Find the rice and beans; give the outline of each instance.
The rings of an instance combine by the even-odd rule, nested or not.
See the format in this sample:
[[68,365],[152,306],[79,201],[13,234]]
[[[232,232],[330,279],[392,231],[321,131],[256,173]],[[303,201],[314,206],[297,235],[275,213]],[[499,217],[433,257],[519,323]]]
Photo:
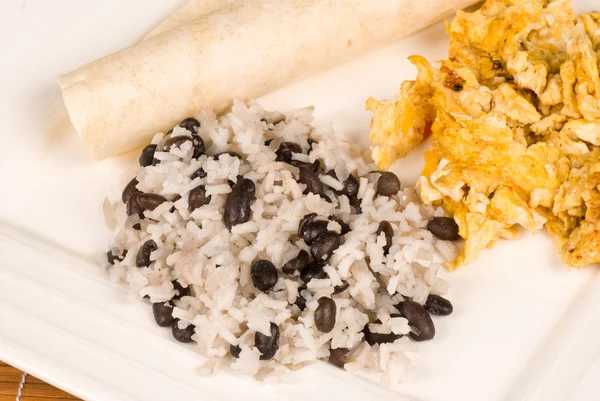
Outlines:
[[284,367],[297,368],[321,359],[353,372],[366,372],[392,383],[405,379],[418,341],[431,340],[436,332],[432,315],[449,315],[453,306],[445,297],[449,285],[437,275],[443,263],[456,257],[457,225],[438,208],[422,205],[413,188],[403,188],[396,174],[379,171],[363,157],[361,148],[342,139],[331,130],[312,126],[311,108],[286,113],[270,112],[253,103],[235,102],[230,112],[218,118],[210,109],[184,120],[165,135],[159,133],[141,153],[138,174],[123,189],[121,200],[105,208],[116,221],[114,242],[106,255],[112,279],[128,283],[133,293],[150,300],[155,321],[160,327],[170,327],[174,338],[182,343],[195,341],[206,360],[204,367],[208,373],[223,364],[260,378]]

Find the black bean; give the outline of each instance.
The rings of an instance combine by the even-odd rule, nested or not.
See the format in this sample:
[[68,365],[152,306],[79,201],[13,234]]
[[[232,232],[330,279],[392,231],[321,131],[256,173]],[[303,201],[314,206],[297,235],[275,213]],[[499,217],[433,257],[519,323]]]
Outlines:
[[136,188],[136,187],[139,182],[138,182],[137,178],[133,178],[125,187],[122,194],[122,203],[127,204],[128,199],[134,194],[142,192]]
[[425,302],[424,307],[431,315],[439,315],[443,316],[450,315],[453,311],[453,306],[451,302],[445,298],[441,296],[433,294],[430,294],[427,299],[426,304]]
[[[130,216],[137,214],[140,219],[144,218],[144,210],[137,202],[137,194],[132,194],[127,201],[127,215]],[[135,230],[141,230],[142,228],[141,224],[138,222],[131,227]]]
[[303,311],[306,307],[306,299],[300,294],[300,290],[299,288],[299,292],[295,301],[295,305],[297,305],[300,310]]
[[191,214],[194,210],[210,203],[211,199],[210,195],[206,196],[206,189],[204,185],[201,185],[191,190],[188,196],[188,210]]
[[305,225],[303,230],[300,236],[304,241],[308,245],[312,244],[316,238],[322,234],[327,231],[328,221],[320,220],[313,220],[313,221]]
[[317,329],[324,333],[328,333],[332,331],[335,325],[336,321],[336,304],[334,300],[328,297],[321,297],[318,301],[318,306],[315,311],[314,316],[315,325]]
[[251,276],[254,286],[261,291],[266,292],[270,291],[275,285],[277,283],[278,275],[276,267],[270,261],[266,260],[258,260],[252,264],[251,269]]
[[193,133],[197,131],[197,128],[200,127],[200,122],[196,119],[192,117],[190,117],[183,120],[179,123],[179,126]]
[[350,285],[346,280],[342,280],[342,284],[334,287],[334,291],[333,294],[336,295],[341,293],[348,289]]
[[314,140],[309,138],[308,140],[307,138],[307,143],[308,141],[310,151],[314,150],[313,149],[313,146],[318,144],[318,142]]
[[206,178],[207,174],[204,170],[203,168],[200,168],[194,172],[191,176],[190,178],[193,180],[193,179],[198,178],[202,179]]
[[393,228],[389,222],[385,221],[381,221],[379,225],[376,234],[378,238],[381,233],[384,233],[386,243],[383,248],[385,256],[389,251],[389,250],[392,245],[392,241],[394,233]]
[[108,263],[112,265],[116,262],[118,261],[119,262],[123,261],[127,254],[127,250],[124,250],[119,253],[121,254],[115,255],[111,249],[107,253],[107,259]]
[[147,240],[140,248],[136,256],[136,267],[145,267],[149,266],[151,262],[150,259],[150,254],[154,251],[158,249],[156,242],[153,240]]
[[147,193],[140,193],[136,195],[136,203],[140,206],[142,210],[153,210],[160,205],[168,200],[163,196],[157,194]]
[[282,270],[285,274],[292,276],[296,276],[300,274],[305,268],[308,262],[309,258],[308,252],[304,250],[300,250],[297,256],[293,258],[287,262],[283,265]]
[[292,157],[293,153],[302,153],[302,148],[297,143],[291,142],[282,142],[279,147],[276,151],[276,161],[281,162],[288,163],[288,164],[292,162]]
[[187,136],[177,136],[175,137],[171,137],[165,142],[163,147],[163,151],[168,152],[173,149],[176,148],[181,148],[182,145],[186,142],[192,142],[191,138]]
[[205,154],[205,145],[203,139],[198,135],[193,134],[191,139],[193,144],[194,148],[193,156],[192,157],[196,159]]
[[377,182],[377,187],[376,191],[378,195],[387,196],[391,196],[397,194],[401,188],[401,184],[398,178],[394,173],[390,172],[382,172]]
[[362,200],[357,198],[352,198],[348,200],[350,205],[353,209],[353,213],[355,214],[359,214],[363,212],[362,211],[361,204]]
[[303,282],[307,283],[314,279],[323,279],[327,276],[323,268],[323,264],[314,260],[313,262],[309,263],[305,269],[301,272],[300,277]]
[[[339,195],[345,195],[349,198],[354,198],[357,196],[359,188],[359,183],[357,179],[353,175],[349,175],[347,179],[342,182],[344,188],[339,191],[334,191]],[[334,170],[330,170],[327,174],[334,178],[338,181],[338,178]]]
[[[364,337],[367,343],[371,346],[377,344],[388,343],[392,343],[398,339],[402,337],[402,335],[391,333],[386,334],[376,333],[371,332],[369,328],[369,324],[367,324],[363,330]],[[378,319],[373,323],[381,323]]]
[[156,144],[152,144],[148,145],[143,149],[139,158],[139,162],[140,166],[144,167],[149,166],[153,164],[154,156],[157,146]]
[[340,236],[333,231],[326,231],[318,236],[312,243],[310,246],[310,250],[312,255],[315,260],[322,261],[328,260],[332,255],[335,250],[340,246]]
[[218,160],[221,155],[227,154],[232,157],[235,157],[241,160],[243,160],[243,158],[239,153],[231,151],[224,151],[226,152],[221,152],[215,155],[214,158]]
[[340,218],[330,217],[330,220],[337,222],[341,227],[340,235],[344,235],[349,232],[351,231],[350,226],[341,219]]
[[164,302],[160,303],[156,303],[152,304],[152,309],[155,320],[158,326],[163,327],[167,327],[172,325],[174,319],[172,314],[173,310],[173,305],[168,302]]
[[353,176],[351,174],[343,183],[344,185],[344,189],[340,192],[350,198],[353,198],[357,196],[359,188],[359,183],[357,179]]
[[236,345],[231,345],[230,348],[230,354],[231,354],[233,358],[239,358],[241,351],[241,350],[240,346]]
[[255,195],[255,185],[253,181],[242,177],[233,187],[227,198],[224,208],[224,223],[229,230],[235,225],[247,222],[250,218],[251,214],[251,204]]
[[459,228],[456,222],[452,218],[448,217],[434,217],[427,223],[427,229],[436,237],[442,240],[455,241],[460,239]]
[[192,337],[194,333],[195,326],[190,323],[184,329],[179,328],[178,321],[179,323],[180,319],[174,319],[172,326],[172,334],[175,339],[180,342],[184,343],[188,343],[192,341]]
[[316,216],[317,218],[317,213],[311,213],[304,216],[303,216],[299,222],[297,233],[298,237],[302,237],[303,234],[302,234],[305,229],[306,225],[313,221]]
[[319,161],[317,160],[316,160],[312,163],[305,162],[297,160],[292,160],[290,164],[298,168],[304,167],[308,168],[314,172],[317,173],[319,170],[321,166]]
[[259,351],[261,353],[260,360],[268,360],[274,357],[279,347],[279,338],[280,334],[279,327],[274,323],[270,323],[270,336],[266,336],[259,332],[255,332],[255,346]]
[[330,349],[330,353],[329,357],[328,362],[338,367],[343,368],[345,364],[349,362],[349,350],[345,348],[336,348],[334,349]]
[[413,340],[418,341],[422,341],[431,340],[435,334],[435,327],[429,314],[421,304],[411,300],[406,300],[397,306],[396,306],[402,316],[407,319],[409,324],[411,327],[411,331],[410,335]]
[[383,334],[379,333],[371,333],[370,331],[367,333],[365,333],[365,339],[370,346],[377,344],[392,343],[403,336],[392,333]]
[[129,196],[129,198],[127,202],[127,215],[130,216],[137,213],[140,218],[143,218],[143,213],[144,209],[139,205],[137,201],[137,197],[140,193],[134,193]]
[[321,162],[320,160],[316,160],[311,164],[312,168],[315,173],[319,172],[319,171],[321,168]]
[[323,185],[319,178],[318,174],[311,170],[309,167],[304,166],[299,168],[299,172],[300,170],[298,182],[306,185],[306,189],[304,192],[305,194],[310,193],[316,194],[318,195],[322,194],[324,190]]
[[332,201],[330,197],[323,193],[324,194],[320,194],[320,197],[329,203],[333,202]]
[[190,295],[190,287],[183,287],[179,281],[173,279],[172,284],[176,292],[175,297],[174,295],[173,299],[181,299],[182,297]]

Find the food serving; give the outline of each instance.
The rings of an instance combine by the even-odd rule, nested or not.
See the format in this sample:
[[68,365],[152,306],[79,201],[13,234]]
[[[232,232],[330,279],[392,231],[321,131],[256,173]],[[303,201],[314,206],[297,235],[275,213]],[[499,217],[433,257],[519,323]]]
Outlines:
[[436,335],[433,315],[450,315],[453,306],[444,296],[450,286],[438,275],[442,262],[454,259],[458,227],[440,208],[422,205],[413,188],[403,188],[395,173],[379,171],[363,157],[362,149],[345,141],[338,132],[311,125],[313,111],[309,108],[284,113],[266,111],[254,103],[235,102],[231,111],[219,117],[209,108],[181,122],[165,135],[159,133],[141,153],[139,173],[125,186],[120,201],[104,205],[110,226],[115,229],[115,240],[107,255],[112,279],[129,283],[134,294],[149,298],[157,325],[171,328],[174,338],[182,342],[195,341],[206,359],[205,370],[211,372],[223,364],[260,378],[284,366],[295,369],[322,358],[353,372],[370,373],[392,384],[406,378],[416,342],[430,340]]
[[[193,0],[136,44],[59,78],[70,119],[83,140],[99,159],[143,145],[137,173],[123,188],[120,200],[103,205],[114,238],[105,257],[112,280],[128,284],[133,294],[150,302],[155,323],[170,330],[175,341],[195,344],[203,356],[202,371],[209,374],[225,366],[261,379],[286,369],[295,370],[319,360],[390,383],[404,381],[411,370],[418,342],[435,339],[436,320],[453,312],[448,283],[439,276],[444,264],[451,269],[470,262],[499,238],[516,238],[518,225],[533,231],[546,227],[558,241],[564,262],[579,267],[599,260],[596,230],[600,141],[599,13],[587,13],[577,17],[568,1],[489,0],[475,13],[459,12],[447,28],[450,39],[449,57],[436,69],[421,55],[409,58],[418,70],[417,80],[404,82],[394,102],[369,99],[366,107],[374,113],[370,132],[374,165],[364,151],[330,128],[313,125],[312,107],[285,112],[267,111],[250,99],[391,42],[472,1],[432,2],[434,12],[413,2],[335,2],[323,0],[267,2],[261,1]],[[429,136],[432,142],[417,189],[404,186],[389,167]]]
[[581,267],[600,261],[600,239],[598,217],[600,206],[600,73],[600,12],[588,12],[577,16],[570,1],[562,0],[551,1],[489,0],[479,10],[469,13],[460,11],[447,28],[450,43],[448,59],[441,62],[439,68],[434,68],[423,57],[414,56],[410,58],[419,71],[416,81],[404,81],[394,102],[369,99],[366,107],[374,113],[370,135],[374,146],[372,156],[380,168],[386,168],[431,134],[431,149],[425,153],[425,167],[419,182],[421,199],[427,204],[442,205],[458,224],[460,236],[466,240],[462,251],[455,262],[448,264],[451,269],[474,260],[482,250],[501,238],[516,238],[519,225],[534,232],[545,227],[557,242],[559,255],[567,265]]

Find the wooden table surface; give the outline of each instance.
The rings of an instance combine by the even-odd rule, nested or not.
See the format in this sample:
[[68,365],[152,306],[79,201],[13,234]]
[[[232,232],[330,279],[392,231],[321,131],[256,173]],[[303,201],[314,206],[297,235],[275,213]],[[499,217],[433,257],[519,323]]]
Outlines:
[[79,399],[42,381],[0,361],[0,401],[77,401]]

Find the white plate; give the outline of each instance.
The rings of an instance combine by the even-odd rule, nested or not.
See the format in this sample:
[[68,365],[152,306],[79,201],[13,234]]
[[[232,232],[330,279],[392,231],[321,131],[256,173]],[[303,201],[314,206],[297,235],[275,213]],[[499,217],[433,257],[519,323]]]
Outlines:
[[[284,383],[264,384],[227,373],[205,379],[196,375],[198,357],[192,347],[174,343],[167,331],[154,325],[148,305],[128,298],[124,290],[108,282],[104,273],[89,260],[108,242],[100,207],[105,195],[117,197],[124,181],[129,177],[135,154],[95,163],[71,129],[54,79],[61,74],[137,40],[179,4],[157,0],[102,1],[82,0],[25,0],[1,2],[0,47],[5,50],[0,69],[2,139],[0,150],[0,358],[86,399],[95,400],[320,400],[513,400],[596,400],[600,372],[600,301],[596,267],[571,271],[561,264],[547,235],[528,236],[518,241],[501,243],[475,263],[447,276],[453,286],[451,296],[456,312],[449,317],[436,319],[437,335],[434,341],[419,344],[421,352],[414,381],[394,390],[364,381],[321,362],[284,378]],[[400,82],[416,75],[405,57],[419,52],[433,61],[445,57],[446,43],[443,26],[439,24],[373,54],[262,98],[261,103],[268,108],[284,109],[315,104],[318,121],[332,121],[336,128],[366,145],[370,114],[363,109],[366,97],[392,98]],[[395,168],[405,183],[414,182],[421,169],[421,154],[415,153]],[[594,0],[576,1],[578,10],[591,10]]]

